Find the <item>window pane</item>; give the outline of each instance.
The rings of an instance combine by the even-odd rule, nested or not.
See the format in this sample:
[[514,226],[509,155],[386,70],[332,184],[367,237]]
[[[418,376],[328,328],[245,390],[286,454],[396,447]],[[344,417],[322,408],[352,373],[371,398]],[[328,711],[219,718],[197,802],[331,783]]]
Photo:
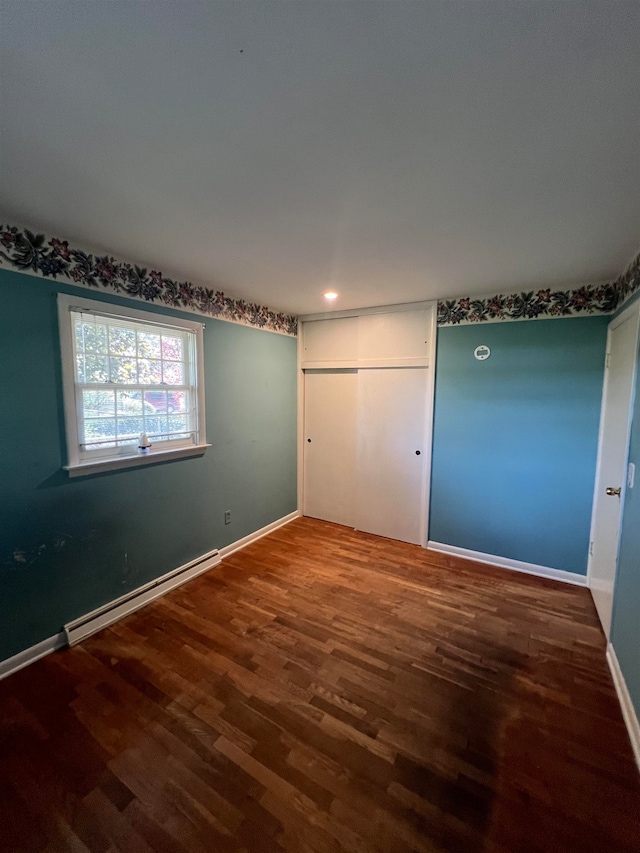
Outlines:
[[136,417],[131,417],[127,416],[123,417],[118,417],[118,438],[124,438],[129,437],[137,439],[147,428],[143,419],[142,416]]
[[177,412],[183,413],[187,412],[187,398],[188,396],[186,392],[170,391],[172,392],[168,392],[168,402],[167,409],[168,413]]
[[165,431],[166,423],[166,418],[161,414],[154,414],[152,415],[146,415],[145,419],[146,427],[146,431],[150,434],[157,434]]
[[167,432],[179,432],[188,430],[187,418],[186,415],[171,415],[167,417]]
[[154,334],[143,332],[138,332],[138,356],[142,358],[160,358],[161,354],[160,339],[160,334]]
[[162,381],[162,362],[139,359],[138,364],[138,381],[142,384],[160,384]]
[[145,410],[153,414],[157,412],[161,413],[166,412],[167,406],[167,392],[160,390],[147,390],[144,392]]
[[179,360],[183,360],[183,340],[179,337],[170,337],[163,335],[162,338],[162,359]]
[[137,391],[118,391],[116,394],[118,414],[141,416],[143,412],[143,404],[141,392]]
[[76,346],[78,351],[83,351],[86,353],[92,353],[107,354],[107,331],[106,326],[97,324],[92,322],[80,322],[76,324]]
[[121,356],[129,355],[136,356],[136,334],[134,330],[123,328],[109,327],[109,350],[112,355]]
[[163,362],[163,380],[166,384],[173,385],[184,385],[184,367],[182,363],[178,362]]
[[111,373],[110,380],[112,383],[127,384],[137,384],[138,377],[135,358],[118,358],[112,356],[110,360]]
[[82,395],[82,414],[82,418],[113,416],[115,405],[115,393],[110,390],[83,390]]
[[115,440],[116,436],[116,423],[115,418],[98,418],[94,419],[85,419],[84,424],[84,441],[87,443],[102,439],[106,440],[108,439]]
[[81,374],[79,368],[79,381],[83,381],[87,383],[99,383],[108,381],[108,358],[105,356],[84,356],[84,375]]

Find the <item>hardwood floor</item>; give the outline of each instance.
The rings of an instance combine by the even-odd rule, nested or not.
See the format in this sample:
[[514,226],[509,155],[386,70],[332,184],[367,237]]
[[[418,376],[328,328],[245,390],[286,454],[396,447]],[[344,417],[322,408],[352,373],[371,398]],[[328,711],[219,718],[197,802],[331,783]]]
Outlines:
[[222,565],[74,648],[53,654],[0,683],[0,849],[14,851],[128,851],[301,853],[447,851],[637,853],[640,849],[640,781],[605,660],[605,643],[587,590],[486,567],[310,519],[300,519],[226,559]]

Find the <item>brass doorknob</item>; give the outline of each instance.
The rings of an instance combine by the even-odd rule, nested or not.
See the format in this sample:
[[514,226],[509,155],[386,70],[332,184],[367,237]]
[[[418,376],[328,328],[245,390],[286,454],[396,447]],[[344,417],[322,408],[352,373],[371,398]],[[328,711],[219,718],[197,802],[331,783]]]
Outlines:
[[612,487],[607,487],[606,490],[606,494],[610,496],[620,496],[621,494],[621,487],[616,488]]

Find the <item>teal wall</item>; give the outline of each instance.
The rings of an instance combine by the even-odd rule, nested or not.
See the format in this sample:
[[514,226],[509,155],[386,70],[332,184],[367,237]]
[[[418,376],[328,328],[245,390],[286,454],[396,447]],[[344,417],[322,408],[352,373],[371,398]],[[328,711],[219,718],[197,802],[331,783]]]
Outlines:
[[[216,547],[225,546],[296,509],[296,339],[207,318],[204,339],[207,439],[212,445],[203,456],[72,479],[60,468],[66,460],[56,302],[56,292],[75,293],[141,309],[141,303],[0,269],[0,441],[0,656],[1,660],[58,632],[63,624]],[[193,317],[170,309],[148,306],[149,313]],[[232,511],[232,524],[224,526],[224,510]]]
[[[586,574],[608,317],[592,317],[500,323],[439,328],[438,334],[430,528],[429,540],[579,574]],[[485,361],[475,360],[473,350],[482,343],[491,347],[491,357]]]
[[[636,380],[635,397],[629,454],[629,461],[636,465],[635,488],[626,490],[612,618],[611,639],[638,717],[640,718],[640,355],[639,351]],[[622,307],[628,307],[629,302]]]

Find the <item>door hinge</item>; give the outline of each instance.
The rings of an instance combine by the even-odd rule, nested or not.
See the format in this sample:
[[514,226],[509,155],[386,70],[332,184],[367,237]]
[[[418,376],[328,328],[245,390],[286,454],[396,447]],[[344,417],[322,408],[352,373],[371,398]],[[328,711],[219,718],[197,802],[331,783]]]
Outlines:
[[592,539],[589,544],[589,555],[592,556],[593,556],[593,547],[594,543]]
[[610,357],[610,353],[608,352],[606,353],[606,357],[605,368],[608,369],[609,367]]

